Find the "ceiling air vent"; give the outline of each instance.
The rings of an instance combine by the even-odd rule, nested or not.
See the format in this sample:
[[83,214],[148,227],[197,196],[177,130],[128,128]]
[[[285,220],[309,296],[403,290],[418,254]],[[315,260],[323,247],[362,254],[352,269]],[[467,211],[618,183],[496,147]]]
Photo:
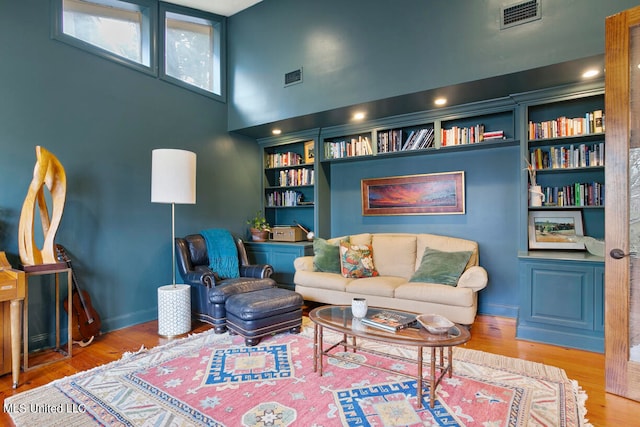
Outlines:
[[504,29],[536,20],[541,19],[541,9],[540,0],[530,0],[507,6],[501,7],[501,24],[500,28]]
[[286,73],[284,77],[285,87],[288,86],[302,82],[302,67],[298,69],[287,73]]

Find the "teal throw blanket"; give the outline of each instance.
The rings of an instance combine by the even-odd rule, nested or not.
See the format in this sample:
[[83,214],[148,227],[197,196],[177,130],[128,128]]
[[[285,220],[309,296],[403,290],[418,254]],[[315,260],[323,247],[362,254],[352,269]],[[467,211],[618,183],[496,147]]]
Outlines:
[[204,238],[206,243],[208,253],[210,268],[213,271],[221,278],[235,278],[239,277],[239,262],[237,249],[234,240],[229,231],[222,229],[208,229],[200,232]]

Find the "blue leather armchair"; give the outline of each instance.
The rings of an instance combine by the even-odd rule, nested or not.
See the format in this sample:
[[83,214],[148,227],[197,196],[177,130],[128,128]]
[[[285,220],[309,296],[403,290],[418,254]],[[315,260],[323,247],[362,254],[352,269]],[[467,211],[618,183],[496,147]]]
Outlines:
[[247,253],[241,238],[234,238],[237,247],[239,260],[239,278],[221,278],[208,267],[209,263],[206,241],[201,234],[192,234],[184,237],[175,239],[177,267],[184,283],[191,285],[191,295],[192,317],[197,320],[213,325],[216,333],[222,333],[226,331],[226,315],[225,304],[228,297],[235,294],[276,287],[276,283],[271,277],[274,268],[267,264],[249,264]]

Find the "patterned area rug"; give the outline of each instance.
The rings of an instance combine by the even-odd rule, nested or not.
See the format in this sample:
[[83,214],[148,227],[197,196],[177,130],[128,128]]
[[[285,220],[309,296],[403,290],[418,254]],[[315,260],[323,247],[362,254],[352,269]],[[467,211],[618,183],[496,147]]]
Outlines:
[[[323,378],[313,371],[313,329],[307,325],[299,335],[281,334],[265,339],[256,347],[245,347],[241,338],[207,332],[172,342],[163,346],[124,356],[121,360],[65,378],[6,399],[4,408],[18,426],[221,426],[325,426],[586,426],[584,403],[586,395],[560,368],[460,348],[454,348],[454,374],[452,378],[445,377],[437,390],[435,408],[429,408],[429,392],[424,392],[422,409],[417,406],[416,381],[406,377],[335,359],[325,359]],[[341,353],[359,361],[411,374],[417,371],[413,363],[360,351],[356,353]],[[367,342],[368,348],[389,351],[397,355],[415,357],[415,351]],[[325,333],[329,341],[337,337]]]

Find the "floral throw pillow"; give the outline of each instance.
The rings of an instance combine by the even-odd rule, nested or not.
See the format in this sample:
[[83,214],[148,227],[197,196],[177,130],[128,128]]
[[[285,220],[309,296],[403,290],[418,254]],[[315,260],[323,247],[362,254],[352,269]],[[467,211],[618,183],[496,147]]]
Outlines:
[[378,276],[378,273],[374,266],[373,259],[373,253],[371,245],[353,245],[348,242],[342,241],[340,244],[340,252],[341,272],[344,277],[354,278],[371,277]]

